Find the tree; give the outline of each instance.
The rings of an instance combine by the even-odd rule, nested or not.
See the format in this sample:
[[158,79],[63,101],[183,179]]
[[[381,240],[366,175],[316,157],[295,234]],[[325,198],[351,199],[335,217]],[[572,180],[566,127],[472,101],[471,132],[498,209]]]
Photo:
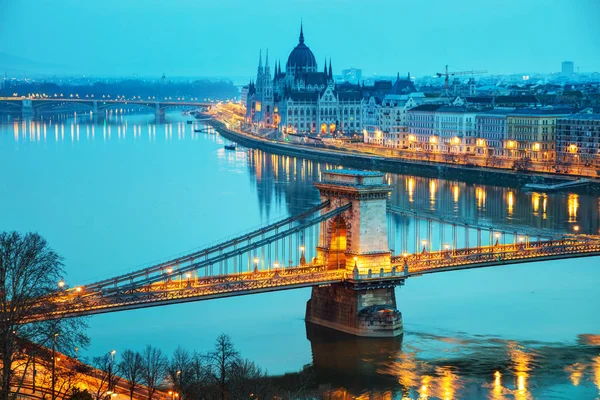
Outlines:
[[179,347],[175,350],[168,367],[168,375],[174,389],[180,396],[181,400],[187,399],[188,390],[191,383],[193,383],[192,364],[192,357],[189,352],[181,347]]
[[215,347],[213,352],[208,353],[207,357],[208,357],[212,372],[212,377],[217,384],[219,389],[221,399],[225,400],[229,398],[227,387],[227,383],[230,377],[230,374],[233,367],[240,359],[239,352],[234,347],[230,337],[222,333],[216,340]]
[[160,349],[154,348],[152,346],[148,345],[142,353],[142,380],[147,387],[148,391],[148,400],[152,400],[154,394],[157,388],[166,380],[168,361]]
[[142,370],[143,361],[140,353],[129,350],[125,350],[122,354],[121,359],[117,367],[119,373],[126,381],[126,385],[129,391],[130,400],[132,399],[136,388],[140,383],[142,376],[143,368]]
[[120,379],[118,375],[116,375],[116,368],[114,360],[114,355],[110,353],[105,354],[105,355],[93,358],[92,364],[96,369],[96,373],[93,377],[95,382],[92,386],[95,388],[94,399],[99,400],[106,398],[109,391],[114,391],[114,390]]
[[86,347],[90,340],[82,333],[86,326],[81,318],[30,323],[28,318],[40,309],[40,298],[45,298],[44,309],[51,312],[56,305],[51,300],[64,273],[62,259],[57,253],[52,250],[44,239],[36,233],[29,233],[22,235],[16,232],[1,232],[0,237],[0,312],[2,316],[0,320],[0,399],[8,399],[11,391],[11,383],[17,393],[23,384],[25,377],[30,371],[36,353],[35,349],[41,346],[51,347],[57,333],[56,349],[65,355],[71,355],[75,347]]
[[485,159],[485,165],[489,167],[496,167],[500,165],[502,163],[501,162],[500,158],[494,155],[488,155]]
[[89,393],[87,389],[83,390],[82,390],[78,388],[74,388],[68,397],[65,397],[69,400],[93,400],[93,396]]
[[512,169],[516,171],[527,171],[531,169],[532,163],[531,158],[529,157],[523,157],[514,161],[513,164]]
[[272,392],[272,386],[261,368],[255,362],[245,359],[240,359],[232,365],[230,376],[230,391],[232,399],[239,399],[256,398],[261,399],[273,397]]

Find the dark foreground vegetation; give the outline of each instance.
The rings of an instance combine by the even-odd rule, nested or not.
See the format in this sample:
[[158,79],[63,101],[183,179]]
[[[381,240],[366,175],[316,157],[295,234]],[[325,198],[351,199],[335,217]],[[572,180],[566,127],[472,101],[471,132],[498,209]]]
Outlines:
[[213,350],[203,354],[179,348],[169,357],[157,348],[148,345],[140,352],[129,350],[108,353],[90,360],[78,360],[78,350],[89,345],[89,338],[85,335],[86,323],[80,318],[27,323],[27,319],[42,298],[50,296],[57,291],[64,276],[62,258],[52,250],[44,239],[36,233],[0,232],[0,400],[23,398],[32,392],[39,398],[53,399],[108,400],[115,392],[128,394],[130,398],[165,399],[165,392],[172,400],[213,399],[302,399],[315,398],[313,373],[309,370],[283,377],[268,377],[265,371],[252,361],[243,358],[235,348],[229,336],[221,335],[217,338]]

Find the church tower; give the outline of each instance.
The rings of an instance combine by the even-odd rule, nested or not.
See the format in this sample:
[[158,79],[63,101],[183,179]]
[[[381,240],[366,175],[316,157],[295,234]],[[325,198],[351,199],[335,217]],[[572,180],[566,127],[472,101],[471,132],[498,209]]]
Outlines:
[[270,70],[269,60],[268,53],[268,49],[267,49],[265,61],[264,73],[263,92],[262,104],[263,118],[263,122],[268,126],[273,123],[273,109],[274,105],[273,86],[273,81]]

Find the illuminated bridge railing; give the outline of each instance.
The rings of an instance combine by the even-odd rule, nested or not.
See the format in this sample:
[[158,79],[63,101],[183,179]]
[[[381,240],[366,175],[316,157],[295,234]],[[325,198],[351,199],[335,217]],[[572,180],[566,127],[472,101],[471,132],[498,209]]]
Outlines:
[[489,246],[478,248],[439,251],[428,253],[409,254],[392,258],[392,266],[405,271],[408,266],[408,276],[418,274],[434,272],[440,272],[444,270],[463,269],[496,265],[513,264],[523,262],[540,261],[557,258],[600,255],[600,240],[591,238],[578,240],[573,238],[547,241],[538,241],[519,244]]
[[300,267],[282,268],[274,270],[256,270],[252,272],[248,272],[204,278],[195,278],[165,281],[119,293],[118,295],[95,293],[70,292],[59,295],[38,306],[38,310],[32,314],[30,322],[82,316],[122,310],[133,309],[225,297],[304,287],[342,282],[348,276],[344,269],[328,270],[324,266],[308,265]]

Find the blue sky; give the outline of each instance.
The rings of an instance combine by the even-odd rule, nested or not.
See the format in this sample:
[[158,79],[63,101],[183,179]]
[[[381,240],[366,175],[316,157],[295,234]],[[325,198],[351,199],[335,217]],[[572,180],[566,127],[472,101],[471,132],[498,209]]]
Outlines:
[[600,0],[423,0],[419,1],[381,0],[285,0],[221,0],[217,1],[193,0],[111,0],[93,1],[71,0],[0,0],[0,51],[39,62],[64,66],[70,70],[92,74],[148,75],[189,76],[250,76],[255,73],[259,49],[269,48],[271,59],[280,58],[284,61],[297,42],[300,19],[304,21],[306,41],[321,65],[325,57],[333,59],[334,73],[351,66],[361,67],[367,74],[392,75],[397,71],[419,75],[432,75],[446,64],[462,69],[485,69],[492,73],[533,72],[558,72],[562,60],[572,60],[584,71],[600,71]]

